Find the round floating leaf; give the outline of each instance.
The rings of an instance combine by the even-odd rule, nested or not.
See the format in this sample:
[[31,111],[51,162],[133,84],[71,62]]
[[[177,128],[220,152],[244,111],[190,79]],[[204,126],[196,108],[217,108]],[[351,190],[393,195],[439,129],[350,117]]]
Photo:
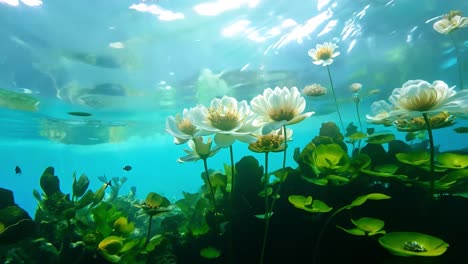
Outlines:
[[292,204],[297,208],[302,209],[306,206],[310,206],[312,204],[312,200],[313,200],[311,196],[305,197],[306,196],[296,195],[292,195],[288,197],[288,201]]
[[324,186],[328,184],[328,180],[325,178],[315,178],[301,177],[305,180],[309,182],[320,186]]
[[292,195],[288,197],[288,201],[296,207],[296,208],[304,210],[312,213],[327,212],[331,211],[333,209],[327,205],[323,202],[319,200],[313,200],[311,196],[305,197],[306,196],[296,195]]
[[327,175],[326,178],[329,181],[327,182],[331,182],[336,185],[341,185],[345,184],[349,182],[349,180],[348,178],[337,175],[329,174],[331,175]]
[[215,259],[221,256],[221,251],[213,247],[209,246],[209,247],[204,248],[200,250],[200,256],[201,256],[208,259]]
[[314,200],[312,204],[312,206],[314,210],[313,212],[319,212],[321,213],[330,212],[333,208],[330,207],[322,201],[320,200]]
[[368,200],[379,200],[390,199],[391,197],[381,193],[371,193],[366,195],[360,196],[353,201],[347,208],[349,209],[353,207],[359,206],[363,204]]
[[99,243],[98,248],[104,252],[110,255],[114,255],[118,253],[122,249],[123,245],[123,238],[115,236],[109,236],[104,239]]
[[340,226],[338,226],[336,227],[352,235],[359,236],[365,236],[366,234],[366,232],[358,228],[346,229]]
[[421,256],[432,257],[442,255],[448,248],[449,244],[442,240],[436,237],[420,233],[414,232],[391,232],[379,238],[379,242],[381,246],[388,250],[393,254],[406,257],[411,256]]
[[147,196],[145,202],[147,206],[151,208],[164,207],[168,206],[170,203],[166,198],[156,193],[152,192],[150,192]]
[[383,221],[379,219],[367,217],[362,217],[361,219],[355,220],[351,219],[352,223],[357,227],[367,233],[375,233],[380,230],[384,227],[384,221]]
[[412,165],[421,165],[427,162],[429,162],[430,158],[430,153],[425,151],[419,151],[417,152],[402,153],[398,153],[397,152],[396,157],[400,162]]
[[374,134],[369,136],[366,142],[370,144],[383,144],[388,143],[396,139],[394,134]]
[[462,169],[467,167],[468,165],[468,155],[455,153],[445,152],[447,153],[442,153],[437,155],[435,158],[438,163],[437,166],[440,167],[452,169]]
[[349,139],[354,141],[361,140],[368,137],[369,136],[365,133],[361,132],[356,132],[348,136]]
[[374,171],[370,170],[362,169],[361,171],[364,173],[374,176],[391,178],[395,178],[403,180],[408,178],[408,176],[404,175],[398,175],[394,174],[399,168],[399,166],[395,164],[384,164],[382,165],[374,167]]
[[124,216],[120,217],[116,220],[114,222],[114,229],[122,233],[126,233],[124,234],[131,233],[135,228],[134,224],[133,222],[129,223],[127,217],[122,217]]

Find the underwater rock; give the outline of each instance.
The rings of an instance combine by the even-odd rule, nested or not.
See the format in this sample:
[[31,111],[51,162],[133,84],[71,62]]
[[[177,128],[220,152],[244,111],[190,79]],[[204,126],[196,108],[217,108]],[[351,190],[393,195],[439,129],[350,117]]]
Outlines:
[[15,205],[13,192],[9,190],[4,188],[0,188],[0,209],[2,209],[8,206],[10,206]]

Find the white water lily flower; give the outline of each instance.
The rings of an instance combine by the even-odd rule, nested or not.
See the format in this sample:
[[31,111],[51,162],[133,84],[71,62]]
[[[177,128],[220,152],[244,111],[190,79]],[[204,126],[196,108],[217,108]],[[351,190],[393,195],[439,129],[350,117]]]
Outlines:
[[249,106],[245,100],[239,102],[233,97],[225,96],[220,99],[216,98],[212,100],[209,109],[202,105],[197,106],[192,113],[192,118],[193,124],[201,130],[195,134],[198,135],[208,135],[215,134],[214,140],[217,145],[221,147],[229,147],[237,140],[247,143],[252,143],[256,141],[256,138],[253,134],[259,129],[252,124],[255,116],[254,113],[250,110]]
[[177,161],[182,163],[184,162],[188,162],[192,161],[194,162],[200,159],[206,159],[216,154],[220,149],[217,145],[212,149],[211,147],[212,143],[212,139],[208,138],[206,143],[205,144],[202,137],[193,137],[188,143],[189,149],[183,150],[189,155],[182,157],[180,157]]
[[456,15],[452,17],[450,16],[444,16],[444,18],[438,21],[436,21],[433,25],[434,30],[442,34],[448,34],[456,30],[457,29],[468,26],[468,18],[466,17],[461,17],[460,15]]
[[184,108],[182,115],[178,114],[174,117],[175,116],[169,116],[166,120],[166,127],[165,131],[172,135],[174,138],[174,144],[181,144],[185,143],[191,139],[195,134],[198,130],[197,127],[192,124],[191,119],[191,114],[195,108],[191,108],[190,110]]
[[374,113],[381,114],[374,116],[366,116],[368,121],[379,120],[394,121],[403,118],[411,118],[419,116],[423,113],[429,113],[438,114],[445,111],[453,115],[465,116],[468,115],[468,90],[455,91],[454,86],[449,88],[445,82],[437,80],[431,84],[423,80],[409,80],[400,88],[395,88],[389,98],[391,105],[380,102],[375,102],[372,107]]
[[334,50],[339,47],[334,43],[330,42],[326,42],[323,44],[317,44],[315,49],[311,49],[308,51],[308,55],[313,59],[313,63],[317,65],[321,65],[325,66],[329,65],[333,63],[333,58],[337,57],[341,53],[339,52],[334,52]]
[[306,103],[304,99],[296,87],[289,89],[286,87],[281,88],[277,87],[273,90],[270,88],[265,89],[262,95],[259,95],[252,99],[250,103],[252,111],[258,115],[254,122],[255,126],[263,126],[262,134],[267,134],[273,130],[279,129],[283,126],[295,124],[300,122],[314,114],[315,112],[302,113],[305,109]]

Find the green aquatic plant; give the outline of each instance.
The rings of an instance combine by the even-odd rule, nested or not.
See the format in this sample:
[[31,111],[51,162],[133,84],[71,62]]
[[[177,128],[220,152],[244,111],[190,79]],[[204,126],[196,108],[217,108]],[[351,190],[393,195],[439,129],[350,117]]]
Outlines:
[[264,236],[262,244],[261,258],[260,262],[263,262],[264,255],[268,233],[269,228],[270,220],[274,206],[274,199],[272,202],[270,207],[269,199],[271,197],[275,198],[279,190],[279,186],[275,195],[273,195],[273,189],[270,182],[268,167],[269,166],[268,159],[270,152],[281,152],[285,150],[286,146],[288,140],[291,140],[292,132],[291,128],[286,130],[286,137],[283,133],[283,129],[279,128],[281,129],[271,131],[270,133],[263,135],[257,135],[257,142],[249,144],[248,148],[252,151],[258,153],[264,153],[265,157],[264,168],[264,175],[262,180],[264,185],[263,190],[258,194],[264,197],[265,211],[264,217],[265,221],[265,225]]
[[348,169],[350,162],[348,154],[337,144],[333,143],[331,144],[322,144],[316,147],[312,157],[313,163],[317,174],[323,173],[327,174],[334,173],[338,174],[344,172]]
[[387,195],[380,193],[370,193],[370,194],[359,196],[348,205],[346,205],[336,210],[333,214],[328,217],[325,223],[320,231],[316,241],[315,246],[313,257],[314,258],[313,263],[317,263],[319,249],[322,237],[327,227],[330,222],[336,215],[344,210],[349,210],[355,207],[357,207],[363,205],[366,201],[371,200],[383,200],[390,199],[391,197]]
[[425,234],[421,233],[413,232],[391,232],[379,238],[380,245],[389,251],[393,254],[405,257],[416,256],[433,257],[442,255],[448,248],[449,244],[439,238]]
[[203,248],[200,251],[200,256],[207,259],[215,259],[220,257],[221,255],[221,251],[218,249],[214,247],[210,246]]
[[351,218],[351,222],[355,225],[355,228],[350,229],[346,229],[342,227],[337,225],[337,229],[338,228],[352,235],[361,236],[373,236],[379,234],[385,234],[386,232],[387,231],[381,229],[384,227],[384,221],[383,221],[379,219],[367,217],[363,217],[356,220],[352,219]]
[[135,206],[144,210],[144,211],[149,217],[147,236],[146,240],[145,241],[145,245],[149,244],[151,234],[151,230],[152,220],[154,216],[163,213],[168,212],[171,210],[167,207],[170,205],[170,201],[165,197],[153,192],[150,192],[147,196],[145,200],[142,204],[136,204]]
[[216,200],[214,190],[210,178],[208,170],[207,159],[212,156],[216,154],[221,148],[217,146],[211,149],[212,142],[211,138],[208,138],[206,144],[202,137],[193,137],[188,143],[190,150],[185,150],[185,152],[190,155],[179,158],[178,161],[179,162],[198,161],[196,160],[202,159],[204,164],[205,174],[204,180],[208,183],[213,204],[214,212],[217,216],[219,213]]
[[330,212],[333,208],[330,207],[320,200],[313,200],[311,196],[307,196],[307,197],[299,195],[292,195],[288,197],[288,201],[296,207],[296,208],[304,210],[308,212],[315,213],[323,213]]
[[467,167],[468,167],[468,156],[467,154],[463,154],[450,152],[444,152],[446,153],[441,153],[435,156],[435,160],[437,161],[437,167],[441,168],[454,169],[463,169]]

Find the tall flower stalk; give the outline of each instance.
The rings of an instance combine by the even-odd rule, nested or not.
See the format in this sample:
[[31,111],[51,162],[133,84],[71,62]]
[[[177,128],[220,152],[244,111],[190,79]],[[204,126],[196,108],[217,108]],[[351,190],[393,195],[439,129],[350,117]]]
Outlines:
[[453,46],[457,60],[457,64],[459,79],[460,89],[464,89],[462,67],[462,63],[460,53],[457,47],[454,37],[452,36],[452,32],[464,27],[468,27],[468,18],[462,16],[462,12],[459,10],[452,10],[448,13],[443,15],[441,20],[436,21],[433,25],[434,30],[441,34],[448,35]]
[[335,52],[335,49],[339,47],[334,43],[328,42],[323,43],[325,44],[317,44],[315,49],[310,49],[307,54],[313,59],[313,63],[317,65],[322,65],[327,67],[327,70],[331,88],[334,101],[337,112],[341,125],[342,131],[346,131],[339,108],[334,87],[330,69],[329,66],[333,63],[333,59],[338,56],[341,52]]
[[[268,134],[264,135],[259,135],[257,142],[253,143],[249,145],[249,149],[254,152],[260,153],[264,153],[265,157],[265,168],[263,180],[264,186],[263,192],[265,207],[265,212],[264,216],[265,220],[265,225],[260,258],[260,263],[264,263],[265,251],[266,246],[267,242],[270,220],[276,199],[275,198],[279,191],[280,183],[277,190],[273,196],[272,204],[270,205],[269,201],[270,191],[269,192],[270,184],[268,166],[269,166],[268,162],[269,152],[284,152],[288,140],[290,140],[292,135],[292,130],[286,130],[285,125],[283,127],[277,130],[273,131]],[[283,168],[285,166],[283,162]]]
[[207,183],[209,187],[212,200],[213,204],[214,212],[215,216],[219,214],[219,211],[217,207],[214,190],[212,186],[208,169],[207,160],[210,157],[216,154],[220,149],[217,145],[213,149],[211,148],[212,142],[210,137],[205,144],[202,137],[194,137],[188,144],[190,148],[185,151],[188,155],[178,159],[178,162],[183,162],[196,161],[202,159],[204,164],[205,174]]
[[[391,105],[382,100],[373,103],[372,106],[373,115],[366,115],[368,122],[376,124],[382,124],[386,125],[393,124],[398,130],[403,131],[426,129],[428,131],[430,144],[430,171],[431,193],[433,198],[435,177],[434,170],[434,145],[433,141],[432,130],[435,126],[430,124],[435,122],[428,116],[431,114],[436,114],[438,120],[437,127],[444,127],[453,124],[453,120],[457,115],[466,117],[468,114],[468,90],[455,91],[454,86],[449,88],[445,82],[439,80],[435,81],[431,84],[423,80],[410,80],[403,84],[402,88],[395,88],[389,98]],[[419,127],[420,122],[413,122],[422,116],[424,120],[424,128]]]

